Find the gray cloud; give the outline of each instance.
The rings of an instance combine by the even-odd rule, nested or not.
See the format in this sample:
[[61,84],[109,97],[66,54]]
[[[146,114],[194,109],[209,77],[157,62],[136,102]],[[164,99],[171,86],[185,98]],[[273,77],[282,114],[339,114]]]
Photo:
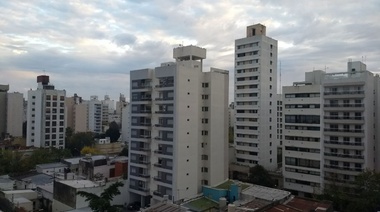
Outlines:
[[[306,1],[301,4],[292,0],[241,0],[223,1],[207,0],[194,4],[192,0],[172,1],[118,1],[120,0],[82,2],[74,1],[27,1],[17,0],[0,2],[0,77],[0,83],[10,84],[12,90],[24,92],[28,89],[35,87],[35,76],[44,70],[52,76],[52,81],[57,88],[66,89],[69,94],[77,93],[86,98],[94,94],[101,96],[107,93],[116,99],[119,93],[125,93],[128,97],[129,70],[158,66],[161,62],[172,61],[172,48],[180,44],[188,45],[192,44],[207,48],[206,70],[211,66],[230,70],[230,78],[233,79],[234,43],[235,39],[244,37],[246,25],[260,22],[267,26],[267,35],[279,40],[279,57],[282,73],[282,85],[289,85],[294,81],[301,81],[305,71],[316,69],[325,69],[329,72],[336,71],[344,71],[348,57],[357,60],[365,59],[369,70],[380,72],[380,50],[380,38],[377,33],[380,29],[380,4],[375,0],[369,0],[364,2],[336,0]],[[233,81],[230,81],[230,95],[233,90]]]

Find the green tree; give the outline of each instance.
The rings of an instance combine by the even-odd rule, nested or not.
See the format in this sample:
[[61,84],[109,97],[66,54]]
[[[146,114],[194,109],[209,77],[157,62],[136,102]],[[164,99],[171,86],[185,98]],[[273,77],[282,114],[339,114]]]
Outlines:
[[105,133],[107,137],[110,137],[111,142],[117,142],[117,141],[119,138],[121,134],[120,131],[120,129],[117,123],[113,121],[109,124],[109,128],[107,129],[106,133]]
[[119,187],[121,187],[125,185],[121,182],[116,182],[104,190],[99,196],[88,192],[82,191],[77,192],[77,194],[83,197],[85,197],[87,202],[89,202],[89,206],[93,211],[98,212],[114,212],[121,211],[122,206],[113,206],[112,207],[111,202],[114,196],[116,196],[120,194]]
[[335,210],[352,212],[357,211],[378,211],[380,204],[380,173],[375,173],[377,172],[367,170],[355,177],[355,181],[349,185],[335,182],[326,187],[322,195],[317,198],[333,201],[334,205]]
[[119,156],[128,156],[129,150],[128,151],[128,146],[125,146],[119,154]]
[[264,167],[260,165],[253,166],[255,167],[250,168],[250,174],[249,172],[248,182],[254,184],[269,187],[273,188],[274,186],[275,188],[275,183],[274,181],[269,174],[269,173]]
[[88,146],[92,146],[95,144],[94,137],[93,133],[89,132],[78,132],[80,133],[75,133],[67,139],[66,146],[66,148],[70,150],[73,156],[79,156],[80,154],[80,150],[84,148],[82,147]]

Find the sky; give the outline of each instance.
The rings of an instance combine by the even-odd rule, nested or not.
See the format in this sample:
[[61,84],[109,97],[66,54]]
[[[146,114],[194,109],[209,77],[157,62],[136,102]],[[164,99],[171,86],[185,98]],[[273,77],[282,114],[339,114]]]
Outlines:
[[162,62],[173,61],[172,49],[180,44],[185,45],[196,45],[207,49],[207,58],[204,62],[205,71],[212,67],[230,70],[230,101],[233,101],[234,40],[245,37],[246,26],[258,23],[266,25],[268,36],[278,40],[279,49],[278,56],[281,72],[281,86],[290,85],[295,81],[304,81],[304,72],[320,69],[329,72],[346,72],[347,60],[352,59],[366,62],[368,71],[380,72],[380,1],[376,0],[320,0],[316,1],[302,0],[156,0],[93,0],[89,1],[69,0],[62,1],[34,0],[0,1],[0,84],[10,84],[10,92],[20,92],[26,94],[28,90],[37,88],[36,77],[43,74],[49,75],[51,83],[58,89],[65,89],[68,97],[76,93],[85,99],[89,99],[91,95],[98,95],[101,100],[107,94],[115,101],[122,92],[129,100],[129,70],[158,67]]

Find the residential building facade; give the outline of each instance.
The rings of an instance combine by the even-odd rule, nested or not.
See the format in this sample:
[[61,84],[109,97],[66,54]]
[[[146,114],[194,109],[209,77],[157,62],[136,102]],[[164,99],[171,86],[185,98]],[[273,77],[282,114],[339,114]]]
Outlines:
[[256,24],[247,27],[246,37],[235,40],[235,102],[235,141],[237,163],[243,165],[254,166],[258,164],[269,170],[277,170],[277,141],[276,137],[277,99],[277,41],[271,38],[266,36],[266,27],[260,24]]
[[7,117],[6,132],[10,135],[14,137],[22,137],[23,133],[22,130],[23,122],[24,102],[23,94],[14,92],[16,93],[8,93],[7,98]]
[[283,147],[282,151],[283,157],[283,166],[284,188],[300,196],[306,196],[311,197],[311,195],[321,192],[322,177],[321,136],[321,96],[321,92],[322,86],[321,81],[326,73],[322,71],[305,72],[305,82],[294,82],[292,86],[283,86],[283,122],[280,124],[283,124]]
[[65,145],[65,126],[66,128],[65,119],[65,102],[66,90],[56,90],[54,86],[49,83],[49,76],[45,75],[39,75],[37,79],[38,86],[36,90],[28,90],[28,97],[27,120],[27,146],[41,147],[46,148],[53,147],[63,149]]
[[167,195],[169,199],[177,202],[200,193],[202,185],[215,185],[224,181],[228,176],[228,75],[228,71],[212,68],[208,73],[202,70],[203,61],[206,57],[206,49],[193,46],[181,46],[173,50],[173,56],[176,62],[162,63],[160,67],[131,71],[131,127],[129,155],[130,160],[129,169],[131,200],[141,201],[143,206],[160,201]]

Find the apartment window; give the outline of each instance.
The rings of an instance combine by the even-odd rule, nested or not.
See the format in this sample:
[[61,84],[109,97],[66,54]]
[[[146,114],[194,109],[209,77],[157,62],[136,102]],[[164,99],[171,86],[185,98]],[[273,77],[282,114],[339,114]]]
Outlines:
[[202,87],[205,88],[209,87],[209,83],[202,83]]
[[207,124],[208,123],[208,119],[207,118],[203,118],[202,121],[203,124]]
[[205,136],[207,136],[208,135],[208,131],[206,130],[202,130],[201,134]]
[[51,100],[51,96],[49,95],[47,95],[46,98],[46,100]]
[[208,111],[208,107],[202,107],[202,111],[205,112],[207,112]]
[[269,80],[272,81],[272,77],[270,77]]
[[208,180],[202,180],[201,183],[203,185],[208,185]]
[[208,155],[202,155],[201,158],[203,160],[208,160]]
[[202,95],[202,99],[205,100],[207,100],[209,96],[207,95]]
[[35,96],[32,96],[32,99],[35,99]]
[[202,167],[201,170],[201,172],[206,173],[208,172],[208,168],[206,167]]

